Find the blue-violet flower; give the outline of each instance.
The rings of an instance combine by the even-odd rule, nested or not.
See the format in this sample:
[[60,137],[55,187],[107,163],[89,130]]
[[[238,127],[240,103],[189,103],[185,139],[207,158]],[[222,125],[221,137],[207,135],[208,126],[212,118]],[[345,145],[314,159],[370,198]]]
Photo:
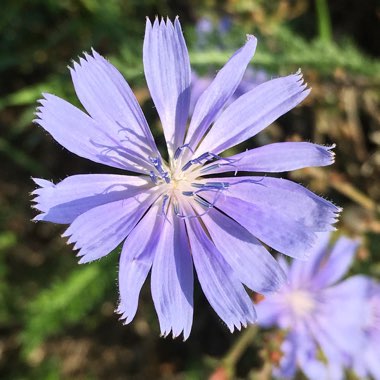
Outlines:
[[364,342],[364,338],[361,328],[368,284],[366,276],[354,276],[337,283],[346,273],[353,260],[358,241],[344,237],[340,237],[332,248],[328,248],[330,233],[319,234],[319,241],[310,252],[311,257],[306,263],[296,260],[289,266],[282,256],[279,260],[288,277],[288,283],[282,286],[279,291],[267,296],[257,306],[258,324],[263,327],[269,327],[276,326],[286,331],[285,338],[281,346],[282,356],[278,366],[274,366],[274,378],[289,379],[294,379],[297,369],[301,369],[307,378],[313,380],[344,379],[344,369],[351,366],[352,357],[357,355]]
[[[243,285],[262,293],[277,289],[284,280],[284,272],[261,242],[285,254],[299,258],[314,244],[316,231],[330,230],[339,211],[337,207],[297,184],[287,180],[262,176],[236,176],[236,172],[282,172],[310,166],[330,165],[333,161],[332,148],[304,142],[275,143],[228,157],[220,157],[222,152],[254,136],[279,117],[300,103],[309,94],[300,72],[265,82],[242,96],[225,108],[226,103],[235,91],[255,51],[257,38],[248,35],[246,43],[229,60],[197,101],[191,121],[187,127],[190,98],[191,72],[188,53],[178,18],[174,22],[155,19],[153,25],[147,19],[143,51],[144,70],[148,87],[160,118],[167,145],[168,159],[163,158],[156,145],[141,109],[129,86],[117,69],[94,50],[72,65],[70,70],[76,93],[87,114],[57,96],[45,94],[37,110],[37,122],[63,146],[80,157],[140,175],[118,175],[100,174],[71,176],[56,184],[42,179],[34,179],[39,188],[34,191],[36,207],[41,213],[34,219],[71,225],[63,235],[79,250],[80,264],[102,258],[122,243],[119,271],[120,302],[118,311],[127,324],[135,317],[140,290],[150,270],[152,295],[162,334],[189,337],[193,315],[193,263],[206,298],[231,331],[256,321],[255,309]],[[209,177],[214,174],[233,172],[233,177]]]
[[380,298],[380,284],[372,279],[368,278],[368,291],[367,291],[365,308],[363,308],[361,313],[362,329],[364,336],[364,343],[358,355],[353,355],[352,359],[355,372],[362,378],[369,376],[376,380],[380,380]]

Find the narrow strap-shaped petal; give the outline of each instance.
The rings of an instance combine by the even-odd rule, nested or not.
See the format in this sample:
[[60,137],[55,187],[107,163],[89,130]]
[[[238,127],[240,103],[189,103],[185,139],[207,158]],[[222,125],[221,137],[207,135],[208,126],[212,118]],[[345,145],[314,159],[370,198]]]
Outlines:
[[289,272],[289,279],[290,285],[293,289],[306,288],[310,286],[314,286],[314,278],[317,274],[324,259],[326,259],[328,254],[328,247],[331,235],[331,232],[322,232],[317,234],[317,239],[315,245],[309,250],[308,254],[309,258],[307,261],[295,260],[291,264]]
[[212,174],[227,172],[239,172],[243,171],[252,172],[282,172],[295,170],[307,167],[320,166],[326,166],[334,163],[334,153],[331,149],[335,146],[324,146],[306,142],[284,142],[270,144],[243,152],[239,154],[228,157],[228,160],[222,160],[206,165],[201,169],[203,173]]
[[129,198],[102,205],[91,209],[77,217],[62,236],[70,236],[68,243],[75,243],[74,249],[80,249],[77,256],[81,256],[79,263],[86,263],[101,258],[117,247],[129,234],[138,222],[148,208],[160,194],[149,192],[144,192]]
[[37,215],[34,220],[66,224],[73,222],[76,217],[94,207],[104,204],[131,197],[152,187],[153,183],[149,180],[143,177],[122,175],[100,174],[90,174],[88,175],[77,175],[68,177],[56,184],[49,181],[38,179],[33,179],[36,184],[41,186],[31,193],[36,196],[32,201],[37,203],[33,206],[42,213]]
[[369,343],[369,347],[366,350],[364,354],[365,366],[366,364],[367,373],[377,380],[380,379],[380,371],[379,350],[379,341],[374,341]]
[[194,263],[199,281],[203,291],[210,304],[219,316],[226,324],[232,333],[235,328],[240,329],[242,325],[245,326],[256,321],[256,314],[253,304],[241,283],[230,266],[207,236],[198,220],[190,218],[186,222]]
[[186,138],[185,143],[186,141],[194,150],[208,129],[235,91],[239,84],[249,63],[255,52],[257,40],[254,36],[248,35],[246,44],[235,53],[218,73],[213,81],[200,97],[196,103],[193,115]]
[[138,305],[139,294],[151,268],[153,261],[158,239],[160,238],[164,219],[158,215],[159,211],[158,203],[157,201],[132,231],[124,243],[120,258],[119,273],[119,282],[120,302],[117,311],[121,315],[120,319],[125,319],[126,324],[132,321],[136,313]]
[[166,336],[172,331],[173,337],[178,337],[183,331],[184,341],[188,338],[191,330],[193,311],[193,266],[187,237],[185,229],[184,221],[175,216],[173,211],[170,209],[167,215],[167,219],[162,229],[160,238],[155,251],[154,259],[151,278],[151,290],[154,303],[160,323],[161,335]]
[[151,22],[147,18],[144,42],[143,55],[144,70],[147,84],[158,113],[160,117],[168,147],[169,155],[172,156],[177,147],[181,146],[183,142],[189,109],[190,97],[190,89],[191,71],[188,53],[178,18],[175,19],[174,26],[170,20],[159,22],[157,17],[152,26]]
[[278,366],[275,365],[273,369],[273,374],[276,378],[287,379],[292,379],[295,377],[297,370],[297,356],[299,349],[299,342],[300,336],[295,332],[290,332],[285,338],[281,345],[281,350],[282,356]]
[[260,85],[243,95],[228,107],[223,112],[204,139],[195,153],[195,157],[207,152],[211,152],[217,154],[246,140],[254,136],[269,125],[279,117],[293,108],[303,100],[310,92],[303,83],[301,73],[271,80]]
[[203,197],[234,219],[256,237],[280,252],[296,258],[307,258],[308,254],[316,239],[315,231],[331,230],[339,209],[329,202],[317,196],[305,188],[290,181],[275,178],[265,177],[225,177],[217,180],[231,185],[225,190],[215,203],[214,194],[207,192],[201,193]]
[[147,173],[146,166],[150,164],[141,158],[137,157],[134,151],[124,147],[120,141],[120,137],[116,137],[113,131],[106,128],[83,112],[66,101],[56,96],[49,94],[44,94],[44,99],[39,100],[41,106],[37,108],[36,114],[37,118],[35,122],[45,129],[60,144],[71,152],[80,156],[99,163],[126,170],[142,173]]
[[146,120],[140,107],[131,89],[119,71],[110,63],[99,54],[93,50],[91,55],[85,53],[85,58],[81,58],[79,64],[75,62],[70,70],[76,93],[82,104],[90,115],[106,129],[113,132],[115,137],[119,139],[126,148],[131,149],[138,153],[143,157],[157,155],[158,151]]
[[[278,251],[292,257],[306,260],[307,257],[306,253],[313,245],[316,237],[314,233],[300,222],[296,220],[292,220],[282,214],[280,209],[277,210],[269,209],[259,203],[253,204],[234,197],[224,197],[223,201],[218,201],[216,205],[219,209],[234,219],[257,238]],[[207,195],[203,195],[210,203],[213,199],[207,199]]]
[[322,288],[333,284],[343,277],[347,273],[349,268],[352,264],[353,260],[355,256],[355,252],[359,245],[359,241],[342,236],[338,239],[333,248],[325,263],[320,269],[315,276],[314,281],[315,284]]
[[286,278],[285,274],[277,262],[273,257],[256,238],[245,229],[233,220],[216,210],[212,209],[201,217],[216,247],[221,254],[234,271],[241,282],[254,291],[264,294],[276,291],[284,282]]
[[353,276],[337,285],[324,290],[320,295],[324,302],[319,304],[319,308],[308,322],[308,327],[322,348],[325,354],[329,360],[338,362],[344,360],[344,353],[353,354],[358,354],[365,343],[365,337],[363,332],[359,326],[362,326],[366,300],[365,297],[368,287],[369,282],[365,276]]
[[[328,376],[330,374],[328,365],[319,360],[318,355],[318,351],[317,344],[308,330],[302,330],[296,333],[290,332],[287,336],[296,335],[296,340],[291,343],[296,351],[296,360],[299,367],[309,380],[326,380],[331,379],[338,380],[341,378]],[[282,347],[285,345],[283,343]],[[290,377],[293,378],[294,376]]]
[[304,187],[292,181],[280,178],[266,177],[236,177],[218,178],[218,181],[227,182],[231,184],[225,196],[232,196],[255,204],[259,203],[269,209],[276,210],[291,219],[298,221],[315,232],[335,230],[332,225],[336,222],[341,209],[330,202],[318,196]]
[[266,328],[280,325],[279,324],[279,320],[284,313],[284,303],[278,298],[283,296],[280,292],[277,296],[273,294],[269,296],[255,305],[256,310],[257,314],[257,321],[258,325]]

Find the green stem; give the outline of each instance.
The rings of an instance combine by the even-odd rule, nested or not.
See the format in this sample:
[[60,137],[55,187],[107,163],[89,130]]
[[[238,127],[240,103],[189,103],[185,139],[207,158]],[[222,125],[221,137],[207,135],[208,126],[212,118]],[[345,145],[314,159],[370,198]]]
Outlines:
[[238,338],[235,342],[222,361],[222,365],[225,369],[227,374],[228,374],[229,378],[234,378],[235,368],[237,363],[249,345],[252,343],[253,339],[257,333],[258,329],[257,325],[251,325],[245,329]]
[[331,43],[332,41],[332,29],[330,15],[327,0],[316,0],[316,7],[318,26],[318,31],[320,40],[327,43]]

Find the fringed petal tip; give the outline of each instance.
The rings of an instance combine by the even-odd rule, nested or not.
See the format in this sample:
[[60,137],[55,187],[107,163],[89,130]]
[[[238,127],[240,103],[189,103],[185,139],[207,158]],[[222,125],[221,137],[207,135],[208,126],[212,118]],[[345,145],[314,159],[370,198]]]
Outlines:
[[164,16],[160,16],[156,15],[153,22],[151,21],[149,16],[146,16],[146,26],[150,28],[157,26],[162,26],[173,27],[173,23],[175,27],[176,27],[180,26],[179,18],[178,14],[174,19],[174,24],[169,17],[170,16],[166,16],[166,19]]
[[241,321],[236,321],[233,323],[226,324],[227,327],[232,334],[233,332],[234,334],[235,330],[241,331],[243,328],[247,328],[250,325],[252,325],[256,323],[257,322],[257,318],[256,314],[252,315],[248,315],[245,317],[243,317]]
[[331,144],[333,145],[329,145],[323,146],[323,147],[325,151],[328,156],[329,160],[328,162],[329,162],[326,166],[334,163],[335,161],[335,152],[332,150],[336,148],[336,144]]
[[84,51],[82,52],[82,56],[78,55],[77,60],[73,59],[71,61],[71,65],[67,66],[71,74],[76,74],[78,70],[78,69],[85,68],[86,65],[96,62],[108,61],[92,47],[91,46],[90,52]]
[[170,327],[165,330],[160,332],[160,337],[165,338],[166,338],[171,334],[173,340],[180,337],[182,335],[184,343],[189,337],[190,333],[190,331],[185,331],[183,328],[181,331],[177,331],[175,332],[173,327]]
[[114,311],[117,314],[119,314],[119,316],[118,320],[121,321],[124,326],[130,323],[131,323],[134,318],[135,314],[130,314],[125,310],[126,308],[122,305],[121,301],[118,306]]
[[248,34],[246,34],[246,42],[252,41],[256,43],[257,43],[257,39],[254,35]]

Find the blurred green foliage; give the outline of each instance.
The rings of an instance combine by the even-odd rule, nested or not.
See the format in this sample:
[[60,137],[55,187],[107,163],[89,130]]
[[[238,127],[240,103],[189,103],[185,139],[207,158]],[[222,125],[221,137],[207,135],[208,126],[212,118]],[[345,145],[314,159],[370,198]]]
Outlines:
[[[95,172],[105,169],[69,155],[31,123],[36,103],[42,92],[50,92],[77,103],[66,66],[81,53],[93,47],[108,57],[121,71],[132,85],[141,89],[144,85],[141,53],[146,16],[165,15],[172,17],[180,15],[194,68],[203,73],[215,72],[242,42],[246,32],[259,36],[259,46],[252,65],[275,76],[295,71],[300,67],[311,75],[314,83],[348,83],[359,87],[360,97],[363,86],[378,90],[380,82],[380,62],[376,52],[370,57],[357,46],[352,35],[342,34],[338,40],[334,38],[334,25],[326,8],[326,1],[318,2],[319,8],[309,1],[197,1],[189,3],[184,1],[66,0],[6,0],[1,3],[0,24],[0,156],[3,161],[0,171],[0,308],[0,377],[6,379],[113,378],[128,378],[132,374],[138,378],[168,378],[178,372],[188,379],[204,378],[208,368],[209,355],[220,358],[234,340],[200,299],[196,300],[196,326],[187,345],[170,341],[157,341],[158,330],[152,306],[146,289],[142,296],[141,312],[132,326],[124,328],[114,315],[100,312],[110,299],[116,308],[117,251],[98,262],[77,267],[71,249],[65,246],[58,236],[62,229],[30,222],[34,215],[27,196],[34,188],[30,176],[59,180],[69,174]],[[62,365],[72,358],[62,347],[59,340],[70,334],[79,341],[83,336],[90,341],[88,362],[77,365]],[[231,19],[231,29],[225,34],[211,32],[202,48],[197,45],[196,21],[205,16],[209,17],[215,26],[225,15]],[[339,168],[349,180],[359,185],[364,193],[371,192],[359,169],[368,161],[353,160]],[[367,260],[379,261],[377,227],[360,231],[368,240]],[[375,119],[369,112],[360,107],[358,119],[363,120],[363,134],[369,134]],[[329,92],[336,108],[327,117],[327,123],[333,127],[339,104],[343,102],[336,87]],[[314,135],[325,143],[335,139],[334,131],[320,132],[315,126]],[[143,106],[152,125],[156,125],[151,103],[142,95]],[[303,113],[297,123],[311,125],[310,119],[319,120],[320,113],[307,115]],[[373,270],[370,274],[380,276],[379,265],[358,264],[358,269]],[[338,202],[351,204],[346,198],[333,191],[330,195]],[[368,104],[376,104],[379,95],[367,92]],[[104,341],[116,351],[122,352],[119,357],[102,346]],[[373,141],[365,141],[371,155],[377,147]],[[101,369],[95,364],[100,351],[106,356],[99,358]],[[237,368],[246,376],[249,370]],[[312,138],[308,130],[303,137]],[[55,349],[51,354],[50,341]],[[316,105],[324,103],[320,98]],[[275,134],[267,138],[277,138]]]

